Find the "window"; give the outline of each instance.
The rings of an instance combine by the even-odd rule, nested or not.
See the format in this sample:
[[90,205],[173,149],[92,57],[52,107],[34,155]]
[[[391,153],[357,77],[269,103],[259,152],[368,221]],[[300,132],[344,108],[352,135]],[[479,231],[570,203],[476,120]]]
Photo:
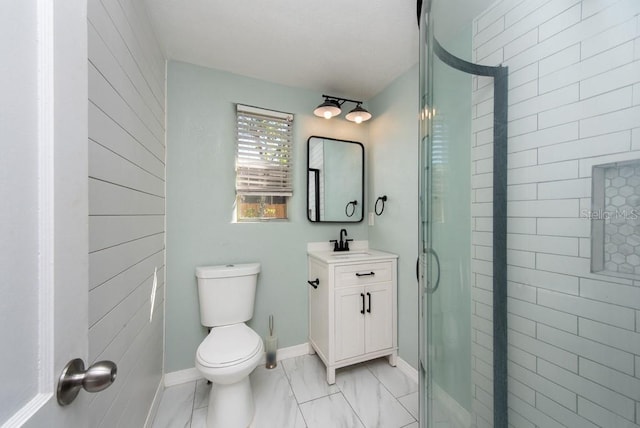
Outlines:
[[281,219],[286,219],[288,197],[292,195],[292,132],[293,118],[292,114],[263,109],[237,104],[237,146],[236,169],[236,217],[238,221],[247,221]]

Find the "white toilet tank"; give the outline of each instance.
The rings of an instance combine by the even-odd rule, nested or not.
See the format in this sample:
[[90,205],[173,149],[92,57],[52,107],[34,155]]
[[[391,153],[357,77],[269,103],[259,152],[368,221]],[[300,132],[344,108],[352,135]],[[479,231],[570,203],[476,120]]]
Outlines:
[[201,324],[207,327],[214,327],[245,322],[252,318],[253,314],[257,277],[260,270],[260,263],[249,263],[247,264],[231,264],[227,265],[196,267],[196,274],[198,286]]

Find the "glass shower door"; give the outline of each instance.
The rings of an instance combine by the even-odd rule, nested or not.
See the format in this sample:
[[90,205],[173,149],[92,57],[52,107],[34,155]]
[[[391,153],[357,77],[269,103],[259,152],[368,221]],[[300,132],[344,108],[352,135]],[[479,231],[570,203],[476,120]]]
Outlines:
[[[500,172],[494,177],[494,162],[506,162],[506,118],[506,103],[498,94],[506,81],[506,68],[475,65],[471,61],[472,25],[463,26],[455,33],[448,28],[437,30],[434,16],[447,2],[430,1],[421,17],[420,62],[421,120],[421,223],[420,238],[421,306],[420,359],[421,391],[421,427],[447,427],[506,426],[506,376],[501,375],[506,363],[506,332],[495,330],[507,324],[501,319],[507,315],[502,300],[506,301],[506,179]],[[494,324],[494,312],[496,308],[500,314]]]
[[450,68],[434,55],[430,70],[438,86],[430,93],[423,93],[426,102],[422,110],[424,135],[422,147],[424,161],[421,168],[423,188],[422,211],[424,215],[421,248],[423,266],[427,268],[423,280],[423,326],[428,329],[423,351],[423,363],[428,384],[430,411],[425,411],[422,420],[430,422],[422,426],[434,426],[438,423],[448,422],[452,427],[469,427],[471,407],[471,296],[470,278],[471,266],[471,200],[470,169],[471,149],[470,145],[471,75]]

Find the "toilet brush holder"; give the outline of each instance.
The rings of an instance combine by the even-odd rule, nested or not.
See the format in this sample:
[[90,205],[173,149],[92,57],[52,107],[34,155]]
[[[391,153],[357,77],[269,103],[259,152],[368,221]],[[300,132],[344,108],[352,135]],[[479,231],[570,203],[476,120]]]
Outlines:
[[277,358],[276,354],[277,346],[277,336],[274,335],[274,326],[273,315],[269,315],[269,336],[265,339],[266,361],[266,368],[269,369],[275,368],[277,365]]
[[278,365],[278,361],[276,357],[276,349],[278,349],[278,336],[268,336],[265,342],[265,347],[267,351],[267,362],[266,367],[269,369],[273,369]]
[[265,339],[266,357],[266,368],[269,369],[275,368],[277,365],[277,357],[276,353],[277,349],[277,336],[269,336]]

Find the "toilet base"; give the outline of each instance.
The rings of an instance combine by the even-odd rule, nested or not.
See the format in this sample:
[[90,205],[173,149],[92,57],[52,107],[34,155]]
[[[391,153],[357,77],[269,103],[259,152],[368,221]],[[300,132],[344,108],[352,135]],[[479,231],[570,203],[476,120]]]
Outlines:
[[249,377],[247,376],[238,382],[226,385],[213,383],[210,394],[207,418],[207,428],[248,428],[253,419],[254,411],[254,402]]

